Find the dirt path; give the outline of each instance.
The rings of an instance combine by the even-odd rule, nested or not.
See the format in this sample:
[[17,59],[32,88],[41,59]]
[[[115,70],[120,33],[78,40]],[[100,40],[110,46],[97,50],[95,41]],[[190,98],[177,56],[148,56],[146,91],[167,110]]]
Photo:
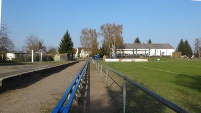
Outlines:
[[[58,73],[52,74],[52,75],[42,79],[39,81],[33,84],[23,88],[7,91],[1,94],[0,95],[0,113],[42,113],[46,112],[47,113],[51,112],[58,102],[72,81],[83,65],[84,65],[85,61],[81,61],[78,63],[73,65]],[[106,87],[105,81],[105,77],[101,77],[99,73],[95,69],[95,67],[91,62],[90,67],[90,74],[88,77],[88,83],[86,95],[79,106],[79,113],[115,113],[115,107],[111,98],[108,94],[108,91]]]
[[85,62],[83,61],[69,67],[62,71],[58,73],[52,74],[52,75],[42,79],[39,81],[33,84],[23,88],[7,91],[1,94],[0,95],[0,113],[34,113],[51,112],[51,111],[57,103],[70,84]]
[[95,69],[95,65],[91,63],[90,64],[90,75],[88,77],[88,84],[87,88],[85,88],[86,91],[84,95],[85,95],[84,100],[82,97],[79,107],[79,113],[112,113],[114,106],[112,106],[112,100],[108,94],[108,91],[106,87],[105,81],[105,77],[99,75],[101,74],[96,70]]

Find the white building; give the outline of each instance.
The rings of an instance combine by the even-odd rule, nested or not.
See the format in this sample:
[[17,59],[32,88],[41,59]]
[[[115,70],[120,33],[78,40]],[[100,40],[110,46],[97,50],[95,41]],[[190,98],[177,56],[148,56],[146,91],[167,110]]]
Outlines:
[[75,54],[77,54],[77,56],[79,56],[81,58],[88,58],[91,53],[91,50],[88,48],[78,48]]
[[11,60],[16,58],[16,54],[14,53],[6,53],[6,57],[9,58],[7,59],[13,61]]
[[20,55],[25,56],[27,54],[23,52],[9,52],[7,53],[6,54],[7,60],[13,61],[11,60],[18,58],[19,56]]
[[117,49],[116,53],[118,54],[116,55],[126,56],[126,55],[130,56],[134,55],[138,55],[153,56],[172,56],[172,53],[175,51],[173,47],[169,44],[146,44],[130,43],[126,43],[123,49]]

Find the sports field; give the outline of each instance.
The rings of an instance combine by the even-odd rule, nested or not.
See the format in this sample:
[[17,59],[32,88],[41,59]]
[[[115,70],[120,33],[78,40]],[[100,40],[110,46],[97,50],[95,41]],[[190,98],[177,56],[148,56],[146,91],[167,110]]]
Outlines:
[[103,62],[103,65],[104,64],[115,70],[125,75],[129,78],[142,85],[154,92],[180,106],[190,112],[195,113],[199,113],[201,110],[201,60],[191,59],[164,59],[166,60],[162,60],[158,61],[154,60],[146,62]]

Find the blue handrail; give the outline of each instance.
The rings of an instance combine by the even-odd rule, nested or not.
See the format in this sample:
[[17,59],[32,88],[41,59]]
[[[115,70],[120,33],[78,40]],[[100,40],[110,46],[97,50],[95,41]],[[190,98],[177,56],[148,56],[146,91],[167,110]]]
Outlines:
[[[85,74],[88,67],[88,63],[89,65],[88,60],[83,67],[76,76],[72,83],[71,84],[66,91],[61,99],[53,110],[52,113],[68,113],[70,110],[75,94],[77,91],[79,84],[80,86],[81,80]],[[68,95],[70,95],[70,96],[66,104],[65,103],[66,99],[67,101]]]

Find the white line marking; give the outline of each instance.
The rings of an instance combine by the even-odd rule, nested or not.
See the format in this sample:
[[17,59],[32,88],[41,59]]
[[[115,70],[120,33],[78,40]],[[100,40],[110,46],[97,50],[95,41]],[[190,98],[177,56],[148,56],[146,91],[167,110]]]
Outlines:
[[189,75],[175,72],[162,70],[158,69],[152,68],[141,66],[134,66],[136,67],[145,68],[158,71],[163,72],[172,73],[173,74],[184,75],[192,77],[201,78],[201,77],[197,76]]

